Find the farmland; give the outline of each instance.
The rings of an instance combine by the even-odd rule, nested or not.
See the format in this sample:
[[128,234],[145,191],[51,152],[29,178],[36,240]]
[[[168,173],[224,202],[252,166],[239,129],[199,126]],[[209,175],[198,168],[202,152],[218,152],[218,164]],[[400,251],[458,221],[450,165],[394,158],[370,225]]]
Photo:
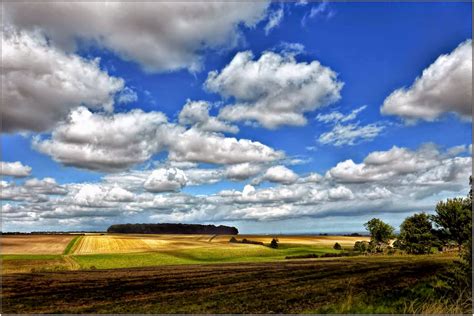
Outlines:
[[413,312],[407,308],[412,289],[420,288],[427,296],[433,288],[433,276],[446,270],[454,260],[453,254],[442,254],[417,256],[405,255],[387,255],[287,260],[286,256],[317,255],[342,252],[332,248],[336,241],[346,250],[351,249],[355,241],[369,239],[365,237],[329,236],[278,236],[279,246],[276,250],[268,246],[273,236],[237,235],[238,240],[246,239],[263,242],[263,245],[228,242],[231,236],[199,235],[147,235],[87,234],[83,236],[44,235],[6,236],[2,237],[3,313],[272,313],[310,313],[375,312],[380,313]]
[[[367,237],[325,236],[279,236],[280,244],[279,249],[273,249],[266,246],[235,243],[229,243],[230,236],[200,235],[134,235],[112,234],[90,234],[85,236],[61,235],[43,235],[8,236],[3,236],[2,243],[3,273],[27,272],[31,270],[44,271],[86,269],[102,269],[144,267],[166,265],[199,264],[248,262],[262,262],[280,260],[285,260],[286,256],[333,253],[340,252],[331,248],[337,240],[345,248],[351,248],[356,240],[367,240]],[[272,236],[244,235],[238,237],[262,242],[267,246],[271,240]]]
[[2,250],[2,254],[62,254],[69,243],[75,236],[66,234],[64,235],[8,235],[2,236],[0,244]]
[[395,313],[412,312],[409,300],[413,290],[422,286],[425,294],[430,295],[429,281],[433,275],[445,270],[450,264],[452,257],[432,256],[393,256],[337,258],[310,260],[280,261],[263,263],[162,266],[146,268],[17,274],[5,275],[3,279],[3,313],[10,313],[290,313],[349,312]]

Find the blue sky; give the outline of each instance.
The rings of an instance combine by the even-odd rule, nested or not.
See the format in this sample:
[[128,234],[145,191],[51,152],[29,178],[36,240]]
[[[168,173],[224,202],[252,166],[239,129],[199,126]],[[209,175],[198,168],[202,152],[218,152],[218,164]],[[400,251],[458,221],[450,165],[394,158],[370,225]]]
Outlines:
[[[243,232],[282,233],[361,231],[365,220],[378,216],[397,226],[411,212],[432,211],[437,200],[466,194],[471,167],[472,29],[471,3],[258,3],[243,4],[239,7],[186,5],[198,18],[190,22],[181,9],[153,3],[148,11],[157,10],[157,15],[138,10],[135,17],[118,3],[106,7],[100,4],[49,4],[41,8],[7,4],[3,62],[11,66],[4,77],[8,88],[3,114],[3,230],[104,229],[110,224],[126,222],[188,222],[235,224]],[[92,15],[81,17],[90,23],[75,23],[73,16],[81,16],[87,9],[106,15],[101,23]],[[58,9],[73,21],[65,28],[50,12]],[[232,69],[231,64],[243,59],[242,65]],[[190,29],[179,30],[181,20]],[[122,12],[120,21],[115,10]]]

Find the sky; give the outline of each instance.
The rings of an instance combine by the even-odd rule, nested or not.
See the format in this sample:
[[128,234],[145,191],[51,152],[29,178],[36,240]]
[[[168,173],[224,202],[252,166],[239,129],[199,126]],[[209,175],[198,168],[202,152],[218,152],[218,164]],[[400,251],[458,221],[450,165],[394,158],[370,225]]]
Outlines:
[[112,224],[171,222],[235,225],[241,233],[343,233],[364,231],[363,223],[376,216],[398,228],[405,217],[417,212],[433,212],[438,200],[467,195],[472,167],[472,3],[427,3],[259,2],[98,3],[2,3],[2,135],[1,190],[3,231],[84,230],[104,230]]

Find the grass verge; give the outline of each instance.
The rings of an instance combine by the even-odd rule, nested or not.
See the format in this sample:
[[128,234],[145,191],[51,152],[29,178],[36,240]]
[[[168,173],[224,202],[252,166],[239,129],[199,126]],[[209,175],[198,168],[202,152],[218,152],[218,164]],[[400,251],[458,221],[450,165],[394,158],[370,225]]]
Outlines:
[[73,252],[74,249],[73,249],[76,244],[78,244],[78,241],[84,236],[79,236],[81,235],[74,237],[68,244],[65,249],[63,253],[63,255],[67,255]]

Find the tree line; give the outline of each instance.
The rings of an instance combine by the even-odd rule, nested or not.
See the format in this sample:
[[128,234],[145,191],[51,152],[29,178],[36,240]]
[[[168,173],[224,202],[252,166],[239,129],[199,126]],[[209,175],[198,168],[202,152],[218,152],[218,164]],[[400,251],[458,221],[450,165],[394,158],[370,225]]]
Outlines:
[[126,233],[143,234],[198,234],[221,235],[238,235],[238,229],[234,227],[221,225],[217,226],[213,225],[185,224],[177,223],[159,223],[157,224],[120,224],[112,225],[107,229],[107,233],[121,233],[128,234]]
[[[371,237],[370,242],[357,242],[354,246],[354,250],[364,252],[376,253],[395,248],[410,254],[430,254],[434,249],[443,250],[455,248],[468,260],[472,260],[472,188],[467,197],[461,198],[453,198],[438,202],[435,209],[435,214],[429,215],[423,212],[415,214],[406,218],[400,226],[400,231],[398,235],[394,234],[395,229],[390,225],[377,218],[373,218],[364,224]],[[470,177],[470,183],[472,186],[472,177]],[[392,245],[391,241],[396,238]]]

